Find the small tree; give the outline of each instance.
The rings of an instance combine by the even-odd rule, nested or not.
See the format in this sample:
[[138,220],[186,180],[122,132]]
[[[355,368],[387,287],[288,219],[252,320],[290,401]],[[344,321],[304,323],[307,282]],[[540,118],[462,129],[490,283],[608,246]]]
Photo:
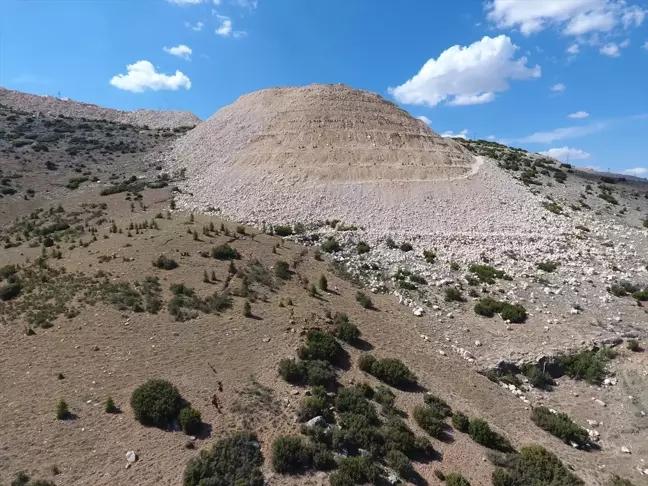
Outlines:
[[291,273],[288,262],[282,260],[278,260],[275,265],[275,275],[279,278],[283,280],[287,280],[291,278]]
[[243,307],[243,315],[248,318],[252,316],[251,306],[250,302],[246,300]]
[[191,407],[185,407],[180,411],[179,420],[183,430],[185,434],[190,435],[194,435],[198,433],[202,427],[201,414],[199,411]]
[[115,404],[112,398],[113,397],[108,397],[108,398],[105,405],[105,412],[110,414],[114,414],[119,412],[118,408]]
[[455,429],[459,431],[464,433],[468,432],[469,426],[469,419],[464,413],[460,412],[454,412],[452,416],[452,424]]
[[373,303],[370,297],[360,291],[359,290],[356,294],[356,300],[360,305],[362,307],[365,309],[373,309]]
[[182,399],[179,392],[176,387],[166,380],[153,379],[136,388],[131,397],[131,404],[136,420],[145,425],[164,427],[177,417],[182,407]]
[[68,406],[65,400],[61,399],[58,403],[56,413],[56,418],[59,420],[65,420],[70,419],[71,415],[69,411]]

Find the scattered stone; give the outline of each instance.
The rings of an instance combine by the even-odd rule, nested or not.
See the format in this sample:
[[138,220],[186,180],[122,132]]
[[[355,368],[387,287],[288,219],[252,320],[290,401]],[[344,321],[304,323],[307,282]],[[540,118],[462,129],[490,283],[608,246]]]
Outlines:
[[622,446],[621,448],[621,452],[625,454],[631,454],[631,452],[629,448],[625,446]]
[[309,427],[319,427],[326,428],[328,424],[326,420],[321,416],[317,416],[307,422],[306,421],[306,426]]
[[126,459],[128,462],[129,463],[133,463],[137,461],[138,459],[138,457],[135,451],[128,451],[126,454]]
[[271,338],[269,337],[265,337],[264,339],[263,337],[263,342],[266,343],[270,342]]

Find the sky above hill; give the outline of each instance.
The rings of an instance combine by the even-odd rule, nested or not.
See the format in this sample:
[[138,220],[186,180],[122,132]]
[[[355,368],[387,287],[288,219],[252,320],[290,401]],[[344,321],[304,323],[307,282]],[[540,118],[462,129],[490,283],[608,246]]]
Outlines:
[[648,0],[410,0],[403,2],[380,0],[83,0],[0,0],[0,85],[11,89],[70,98],[119,109],[188,109],[204,119],[246,92],[269,87],[339,82],[381,94],[423,120],[441,134],[494,140],[560,158],[575,164],[648,177]]

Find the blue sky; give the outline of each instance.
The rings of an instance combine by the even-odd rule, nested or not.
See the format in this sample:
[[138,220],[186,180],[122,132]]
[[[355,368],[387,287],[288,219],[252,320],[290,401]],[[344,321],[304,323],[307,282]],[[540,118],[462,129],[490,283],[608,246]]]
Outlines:
[[436,132],[492,139],[569,159],[576,164],[648,176],[648,0],[454,0],[409,0],[405,2],[373,0],[0,0],[0,85],[15,90],[62,96],[115,108],[187,109],[204,119],[246,92],[267,87],[339,82],[379,93],[398,103],[415,116],[424,116]]

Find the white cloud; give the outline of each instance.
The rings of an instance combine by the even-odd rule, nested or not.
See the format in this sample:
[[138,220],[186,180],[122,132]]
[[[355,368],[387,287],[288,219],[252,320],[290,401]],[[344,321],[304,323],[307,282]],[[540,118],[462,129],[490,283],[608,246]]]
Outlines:
[[645,41],[645,42],[642,47],[646,50],[648,50],[648,41]]
[[427,125],[430,126],[432,122],[431,121],[427,116],[422,115],[417,117],[416,118],[422,121]]
[[580,51],[580,46],[577,44],[571,44],[567,49],[567,53],[571,54],[572,55],[577,55]]
[[167,0],[168,3],[179,5],[196,5],[202,3],[203,0]]
[[230,35],[232,31],[232,22],[230,18],[223,16],[217,16],[221,21],[220,27],[216,29],[215,33],[221,36],[226,37]]
[[559,148],[553,148],[539,153],[562,161],[573,160],[583,160],[587,159],[592,155],[582,150],[571,148],[566,146]]
[[620,52],[620,46],[615,43],[608,43],[601,47],[599,51],[602,54],[611,57],[618,57],[621,55]]
[[195,24],[192,25],[190,22],[185,22],[185,26],[193,30],[198,32],[202,30],[204,26],[204,23],[199,21]]
[[185,45],[180,45],[170,48],[164,47],[163,49],[166,53],[189,60],[192,53],[192,49]]
[[493,0],[486,4],[487,18],[501,28],[518,28],[522,34],[527,36],[541,31],[551,26],[561,27],[564,34],[572,36],[578,36],[593,32],[609,32],[618,27],[626,29],[640,26],[646,15],[647,11],[637,6],[629,6],[625,0]]
[[144,59],[133,64],[127,65],[127,74],[119,74],[115,76],[110,80],[110,84],[120,89],[137,93],[141,93],[148,89],[155,91],[162,90],[177,90],[181,88],[191,89],[191,80],[184,74],[178,70],[172,75],[167,75],[162,73],[158,73],[152,63]]
[[431,58],[424,64],[419,73],[397,88],[389,88],[389,92],[401,103],[434,106],[449,99],[449,105],[464,105],[491,102],[495,97],[495,93],[508,90],[510,79],[520,80],[540,77],[541,69],[538,65],[532,68],[526,67],[527,57],[514,58],[517,48],[507,36],[501,35],[495,38],[485,37],[467,47],[456,45],[447,49],[439,55],[437,59]]
[[562,83],[559,83],[554,85],[549,89],[554,92],[563,92],[566,90],[566,86]]
[[582,111],[577,111],[577,112],[569,114],[568,117],[574,119],[581,119],[586,118],[590,116],[588,112]]
[[487,138],[487,140],[493,141],[497,139],[496,138],[494,135],[489,135]]
[[467,139],[468,137],[468,129],[464,129],[459,132],[455,133],[451,131],[446,131],[440,134],[441,137],[448,138],[460,138]]
[[256,9],[258,6],[258,0],[236,0],[236,2],[239,6],[250,9],[251,10]]
[[608,124],[603,122],[585,126],[578,126],[559,128],[546,132],[537,132],[529,136],[523,138],[517,141],[524,143],[550,143],[559,140],[579,137],[599,132],[607,128]]
[[637,167],[639,168],[635,168],[624,170],[623,173],[632,175],[637,176],[643,176],[648,174],[648,168],[647,168]]

